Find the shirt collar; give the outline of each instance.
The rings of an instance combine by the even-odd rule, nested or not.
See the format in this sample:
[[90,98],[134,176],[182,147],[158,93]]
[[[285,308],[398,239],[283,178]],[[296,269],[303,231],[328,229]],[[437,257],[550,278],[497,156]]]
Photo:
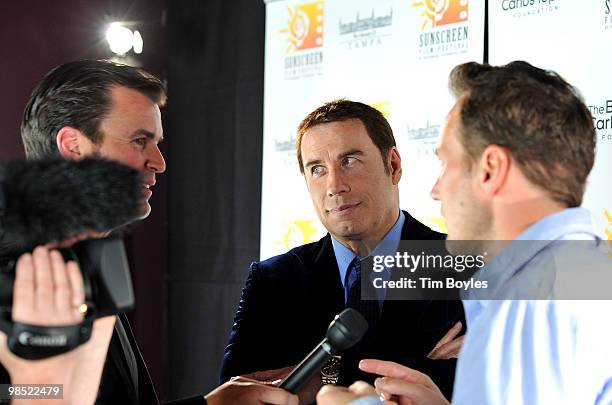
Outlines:
[[[482,280],[488,280],[489,287],[484,291],[472,290],[461,295],[464,299],[471,298],[486,298],[481,295],[495,295],[504,288],[504,284],[528,262],[541,251],[554,241],[562,239],[602,239],[598,236],[591,213],[586,209],[577,207],[564,209],[544,217],[524,230],[516,239],[517,243],[511,243],[507,246],[493,259],[484,267],[475,274],[475,279]],[[527,244],[523,241],[533,241]]]
[[591,213],[586,209],[579,206],[574,208],[567,208],[549,215],[543,218],[523,231],[516,239],[519,240],[545,240],[550,241],[557,240],[571,234],[583,234],[600,239],[597,235],[597,233]]
[[[401,234],[405,220],[405,215],[400,209],[397,221],[396,222],[384,237],[382,241],[396,241],[392,252],[386,252],[388,250],[392,247],[390,243],[382,243],[377,246],[371,254],[394,254],[401,239]],[[350,264],[357,255],[355,253],[338,241],[332,236],[332,244],[339,271],[341,282],[344,284],[347,271]]]

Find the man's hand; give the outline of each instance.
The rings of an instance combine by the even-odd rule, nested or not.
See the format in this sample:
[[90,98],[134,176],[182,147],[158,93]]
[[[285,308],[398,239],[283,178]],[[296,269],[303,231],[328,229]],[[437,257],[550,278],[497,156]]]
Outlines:
[[383,376],[375,381],[376,390],[380,396],[386,400],[390,400],[400,405],[449,405],[449,403],[430,377],[422,373],[396,363],[392,362],[370,359],[360,361],[359,367],[362,371]]
[[15,281],[13,291],[13,303],[12,312],[13,320],[18,322],[46,326],[61,326],[81,323],[83,319],[83,313],[78,310],[85,299],[82,284],[81,272],[75,262],[66,263],[58,250],[49,250],[45,247],[39,246],[30,254],[24,254],[17,260]]
[[427,357],[434,360],[456,358],[458,357],[465,335],[455,338],[460,332],[462,328],[462,322],[457,322],[438,342],[431,351]]
[[[316,397],[317,405],[345,405],[360,398],[370,396],[378,397],[374,387],[362,381],[357,381],[347,388],[338,386],[328,385],[324,386],[319,392]],[[390,404],[390,401],[385,403]]]
[[270,382],[275,384],[286,377],[293,369],[295,366],[286,367],[275,369],[270,370],[258,371],[251,373],[241,375],[241,377],[250,380],[254,380],[262,382]]
[[[14,321],[41,326],[59,326],[82,323],[84,314],[78,309],[84,302],[81,273],[75,262],[65,263],[59,252],[42,247],[37,247],[32,254],[24,254],[17,260],[13,297],[12,316]],[[106,354],[112,332],[115,316],[95,320],[93,327],[92,336],[89,342],[67,353],[40,360],[26,360],[12,354],[8,349],[5,335],[0,332],[0,360],[9,373],[13,384],[63,384],[64,403],[70,403],[71,399],[78,399],[79,403],[94,403]],[[36,404],[43,405],[46,400],[34,400]],[[63,403],[57,400],[48,400],[54,404]],[[27,400],[17,402],[24,404]]]
[[[248,374],[242,375],[242,377],[263,382],[269,382],[275,385],[279,385],[282,379],[283,379],[297,366],[290,366],[282,368],[256,372]],[[320,373],[317,373],[298,393],[300,405],[306,405],[314,403],[317,393],[321,388],[323,386]]]
[[205,396],[208,405],[228,405],[232,404],[251,405],[262,405],[266,404],[275,405],[298,405],[299,400],[297,396],[270,384],[264,384],[260,382],[243,377],[234,377]]
[[[12,317],[15,322],[44,326],[57,326],[82,323],[83,315],[78,309],[84,301],[80,271],[74,262],[65,263],[59,251],[49,251],[43,247],[37,247],[32,254],[24,254],[17,260],[13,296]],[[70,380],[79,355],[74,351],[42,360],[32,361],[24,360],[9,352],[6,342],[6,336],[2,333],[0,345],[0,359],[11,376],[12,383],[56,383],[67,384]]]
[[114,315],[96,319],[93,324],[91,337],[88,342],[75,349],[78,353],[79,358],[77,366],[73,373],[71,394],[73,398],[77,398],[80,403],[94,403],[97,397],[102,374],[108,349],[117,317]]

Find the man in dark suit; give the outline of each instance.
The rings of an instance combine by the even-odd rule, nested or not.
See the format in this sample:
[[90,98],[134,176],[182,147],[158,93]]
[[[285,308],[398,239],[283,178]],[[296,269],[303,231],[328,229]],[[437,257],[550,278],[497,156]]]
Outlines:
[[[147,217],[151,210],[147,200],[151,197],[156,175],[165,171],[165,162],[158,145],[163,137],[160,108],[165,104],[166,92],[162,82],[150,73],[130,66],[104,61],[82,60],[63,64],[50,71],[34,90],[25,110],[21,127],[21,134],[28,159],[55,157],[75,159],[96,155],[120,162],[141,172],[143,181],[142,190],[145,200],[141,218]],[[131,329],[126,314],[117,317],[112,333],[107,334],[110,344],[103,370],[100,364],[97,381],[87,381],[96,387],[100,384],[96,404],[159,404],[154,387]],[[291,403],[297,398],[277,388],[242,379],[230,382],[207,394],[176,401],[175,404],[224,404],[237,403],[262,404],[266,403],[281,404]],[[108,340],[101,347],[107,348]]]
[[[155,183],[155,176],[165,170],[165,163],[158,146],[162,133],[160,107],[164,105],[166,97],[164,86],[159,79],[143,71],[131,67],[103,61],[76,61],[64,64],[50,71],[34,90],[25,109],[21,127],[22,137],[28,159],[44,158],[60,156],[69,159],[78,159],[94,154],[116,160],[141,172],[143,177],[143,192],[147,200],[152,194],[150,189]],[[158,403],[153,385],[131,330],[127,317],[123,313],[117,319],[108,352],[97,403]],[[151,209],[147,201],[143,211],[143,218],[149,215]]]
[[[353,348],[342,354],[339,364],[324,369],[323,382],[332,382],[336,370],[341,384],[349,384],[358,379],[372,379],[358,371],[357,362],[364,357],[381,357],[427,371],[449,398],[452,391],[456,356],[462,339],[453,339],[459,332],[464,318],[461,301],[384,301],[384,295],[370,301],[361,300],[360,294],[355,292],[360,284],[360,263],[372,253],[366,241],[387,241],[443,239],[444,235],[433,231],[399,208],[398,184],[402,174],[401,161],[389,123],[378,110],[364,104],[345,100],[338,100],[326,104],[309,114],[298,127],[296,145],[299,165],[319,218],[330,233],[319,241],[296,248],[285,254],[252,264],[234,321],[221,372],[223,382],[231,376],[294,365],[305,357],[325,335],[326,328],[335,315],[348,306],[361,311],[371,325],[364,339]],[[277,375],[264,372],[255,376]]]

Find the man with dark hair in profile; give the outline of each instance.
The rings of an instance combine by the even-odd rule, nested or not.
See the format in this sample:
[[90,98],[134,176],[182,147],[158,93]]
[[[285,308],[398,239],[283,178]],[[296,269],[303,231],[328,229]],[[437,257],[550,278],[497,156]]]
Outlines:
[[[70,159],[77,159],[94,154],[116,160],[143,173],[143,193],[150,198],[152,193],[150,188],[155,185],[156,174],[165,172],[165,162],[158,146],[163,139],[160,108],[165,104],[166,98],[165,88],[159,79],[145,71],[127,66],[104,61],[91,61],[87,60],[66,63],[50,71],[34,90],[25,108],[21,126],[21,133],[27,158],[32,159],[59,156]],[[150,207],[142,214],[145,218],[150,212]]]
[[[611,263],[590,213],[581,207],[586,181],[594,162],[596,139],[591,115],[578,91],[554,72],[540,69],[520,60],[500,67],[473,63],[460,64],[450,74],[450,88],[458,99],[447,117],[437,150],[443,168],[430,196],[441,202],[450,242],[468,240],[482,252],[489,248],[494,254],[474,277],[489,282],[490,290],[471,290],[463,298],[469,328],[458,362],[453,404],[612,404],[612,326],[608,319],[612,306],[610,295]],[[360,369],[386,377],[376,381],[376,391],[386,399],[393,397],[395,402],[417,405],[449,404],[427,375],[395,363],[369,359],[361,362]],[[328,388],[318,394],[320,405],[346,404],[359,397],[375,394],[372,388],[361,382],[347,390]],[[360,405],[381,404],[376,395],[359,401]]]
[[[32,159],[57,156],[69,159],[79,159],[93,154],[118,161],[141,172],[143,181],[142,190],[147,200],[151,195],[151,188],[155,183],[156,174],[165,171],[165,162],[157,144],[163,139],[160,108],[165,103],[166,95],[163,84],[155,77],[139,69],[103,61],[76,61],[63,64],[50,71],[34,90],[25,109],[21,126],[21,133],[27,158]],[[154,388],[126,317],[123,313],[116,323],[101,384],[99,403],[125,403],[127,398],[132,403],[157,403]],[[149,216],[150,208],[148,201],[141,217]]]
[[[140,69],[107,61],[82,60],[63,64],[50,71],[35,89],[26,107],[21,126],[22,137],[28,159],[58,156],[68,159],[80,159],[86,156],[95,155],[118,161],[142,173],[142,193],[146,201],[142,211],[142,218],[149,215],[151,208],[148,203],[157,175],[165,171],[165,162],[158,145],[163,139],[160,107],[164,105],[166,98],[165,88],[158,78]],[[118,317],[112,338],[99,392],[97,404],[154,404],[158,402],[153,385],[128,323],[127,317],[123,314]],[[200,403],[219,404],[239,401],[245,404],[283,404],[293,402],[296,398],[283,390],[259,384],[252,380],[238,379],[221,386],[204,397],[198,396],[184,400],[180,403]]]
[[[235,318],[225,355],[221,377],[223,381],[232,375],[255,372],[256,376],[276,376],[277,372],[258,372],[297,364],[319,343],[333,317],[347,307],[354,308],[363,314],[370,326],[366,335],[355,347],[344,352],[339,360],[326,367],[318,382],[348,384],[365,377],[357,368],[358,361],[365,357],[378,356],[430,372],[449,397],[452,389],[456,355],[461,345],[461,337],[454,339],[462,329],[463,313],[460,301],[413,301],[387,300],[382,296],[368,300],[361,299],[361,262],[369,257],[375,247],[365,245],[387,246],[389,251],[375,254],[395,255],[400,240],[440,240],[445,236],[430,229],[400,209],[398,186],[402,173],[401,160],[390,124],[378,110],[365,104],[342,99],[327,103],[308,114],[298,127],[296,141],[297,160],[318,217],[329,233],[319,241],[298,247],[284,254],[252,264]],[[397,321],[406,319],[406,324],[398,329]],[[393,275],[383,272],[387,279]]]

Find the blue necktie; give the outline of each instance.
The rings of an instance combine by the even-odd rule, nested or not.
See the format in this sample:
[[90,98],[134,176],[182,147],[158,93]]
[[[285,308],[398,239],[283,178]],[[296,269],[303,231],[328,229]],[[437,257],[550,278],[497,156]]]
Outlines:
[[[360,312],[368,322],[368,332],[373,332],[377,325],[380,313],[376,292],[371,283],[366,283],[365,289],[362,294],[361,267],[361,261],[359,257],[355,257],[348,268],[348,273],[346,285],[348,289],[348,294],[346,306],[354,309]],[[362,296],[367,299],[362,299]]]

